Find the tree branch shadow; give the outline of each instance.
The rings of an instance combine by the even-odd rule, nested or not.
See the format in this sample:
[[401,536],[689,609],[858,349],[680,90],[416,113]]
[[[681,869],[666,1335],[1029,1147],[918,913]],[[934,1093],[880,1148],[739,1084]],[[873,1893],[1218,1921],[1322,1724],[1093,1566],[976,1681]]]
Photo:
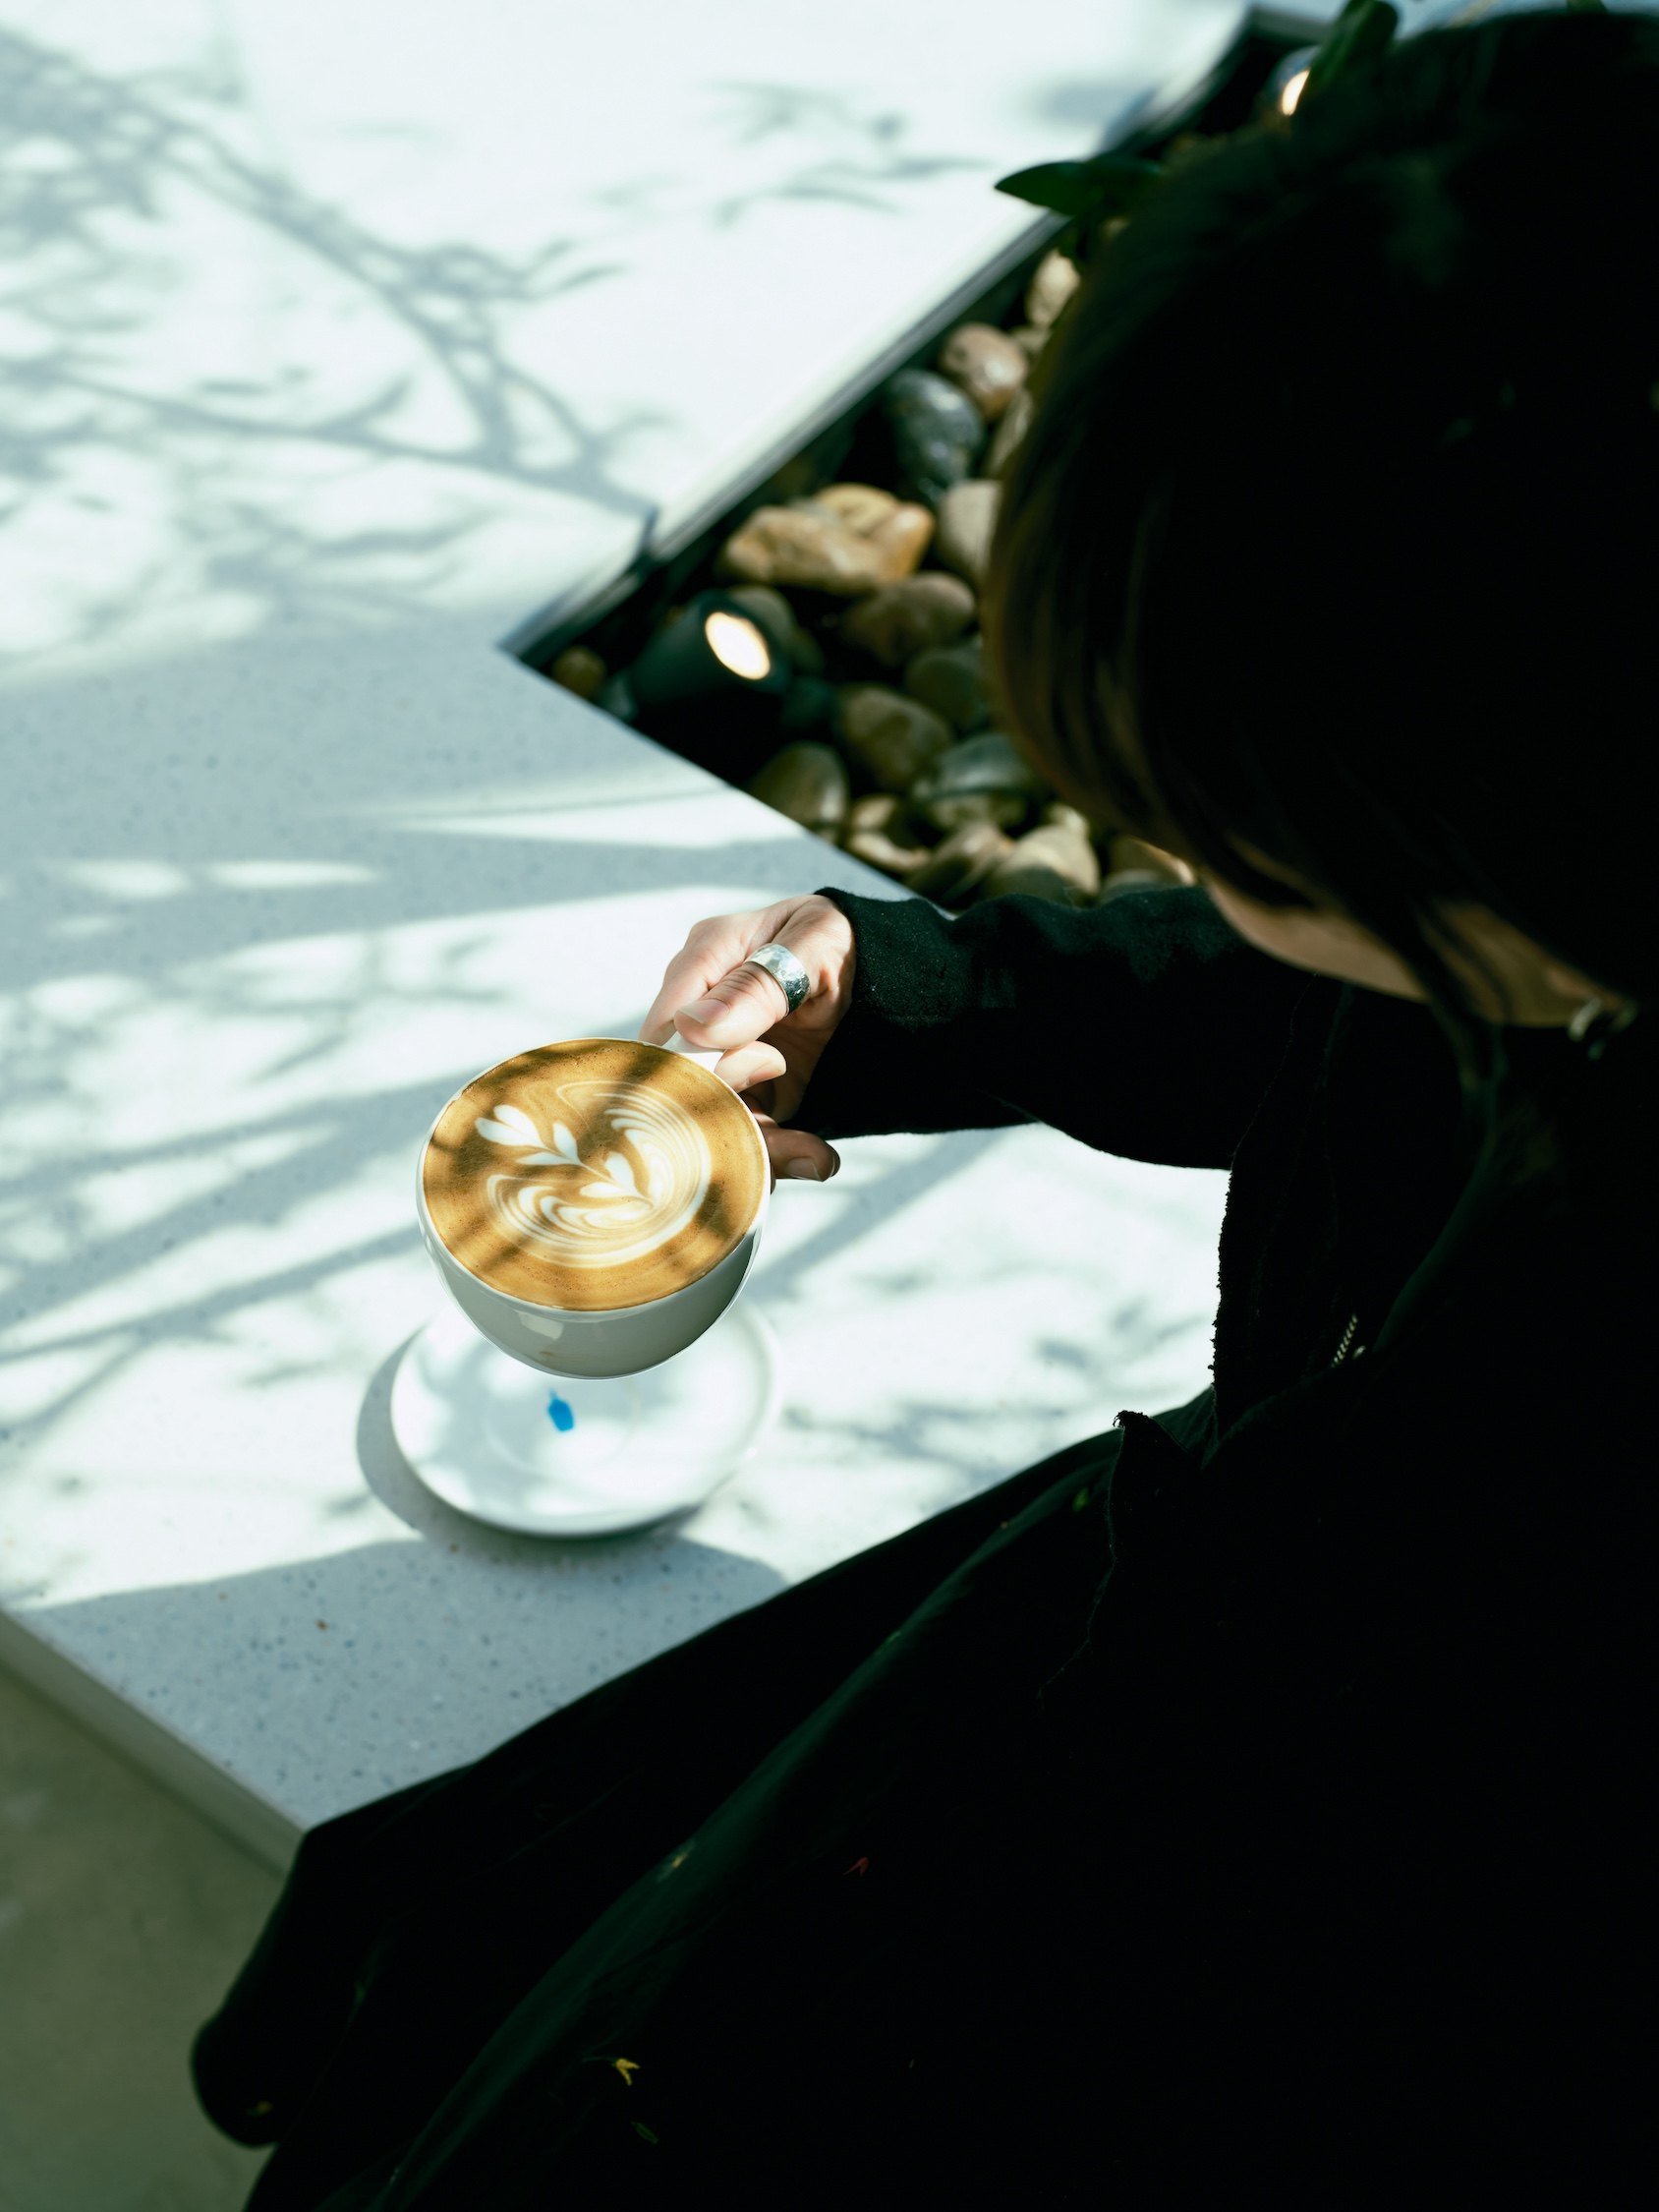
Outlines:
[[[511,350],[512,319],[604,285],[627,265],[596,238],[560,235],[515,258],[462,240],[405,244],[389,239],[241,148],[247,95],[230,72],[209,68],[108,72],[9,27],[0,29],[0,255],[14,338],[0,376],[7,402],[0,437],[0,512],[17,524],[46,495],[75,495],[95,455],[167,473],[171,505],[210,577],[244,591],[270,619],[313,606],[338,619],[409,612],[411,577],[429,589],[456,573],[472,519],[338,537],[299,522],[292,499],[253,500],[224,480],[226,441],[240,457],[307,449],[308,482],[329,454],[344,464],[412,463],[559,494],[648,528],[653,503],[621,483],[616,467],[640,434],[669,420],[658,410],[637,407],[600,428]],[[275,241],[299,258],[307,300],[338,297],[341,313],[373,320],[373,345],[355,342],[315,360],[278,351],[257,372],[227,377],[185,357],[161,384],[140,368],[146,336],[181,285],[171,238],[182,206],[247,226],[251,264]],[[167,580],[152,570],[89,605],[80,634],[95,637]],[[452,437],[412,435],[402,423],[435,414],[456,427]],[[347,398],[327,388],[327,378],[358,383]],[[400,584],[386,579],[391,555],[405,564]],[[386,370],[388,346],[406,365]]]
[[724,122],[737,146],[751,146],[777,136],[822,138],[851,148],[797,164],[773,182],[720,199],[712,205],[711,218],[717,228],[728,228],[768,202],[829,202],[877,212],[897,212],[903,204],[898,190],[963,171],[990,169],[988,158],[909,151],[903,144],[910,127],[905,117],[889,109],[866,115],[850,95],[828,88],[740,80],[721,80],[709,88],[726,96]]

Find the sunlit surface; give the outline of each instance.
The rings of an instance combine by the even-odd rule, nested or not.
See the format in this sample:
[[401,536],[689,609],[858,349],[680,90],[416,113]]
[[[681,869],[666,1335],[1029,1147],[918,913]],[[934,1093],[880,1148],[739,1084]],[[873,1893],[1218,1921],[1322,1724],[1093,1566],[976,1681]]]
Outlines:
[[1289,115],[1295,110],[1310,73],[1304,68],[1287,80],[1280,94],[1280,105],[1283,113]]
[[[1034,221],[992,178],[1104,144],[1170,79],[1191,86],[1237,29],[1232,6],[1132,0],[1085,22],[1069,0],[1029,0],[1011,39],[958,39],[944,68],[933,13],[846,0],[830,59],[812,12],[721,0],[721,51],[765,58],[728,73],[696,11],[582,10],[472,9],[460,74],[452,11],[372,0],[291,0],[283,9],[79,0],[0,25],[0,183],[8,474],[0,545],[0,674],[8,756],[0,840],[0,1622],[93,1687],[112,1729],[129,1714],[302,1826],[471,1758],[592,1685],[1109,1423],[1119,1403],[1178,1403],[1204,1377],[1224,1180],[1105,1160],[1043,1129],[870,1140],[830,1188],[779,1190],[750,1288],[781,1338],[786,1393],[777,1449],[694,1518],[594,1553],[472,1526],[422,1488],[396,1452],[385,1409],[399,1351],[445,1297],[415,1227],[415,1155],[443,1098],[495,1059],[556,1035],[632,1033],[696,919],[805,894],[826,872],[819,843],[508,661],[497,641],[541,609],[587,600],[705,513]],[[576,100],[548,131],[550,79],[626,92]],[[844,859],[849,885],[890,897],[891,883]]]
[[752,680],[764,678],[772,668],[772,659],[758,626],[746,618],[715,611],[707,618],[705,629],[710,647],[723,666],[739,676]]
[[[1015,41],[968,39],[961,66],[944,67],[933,12],[845,0],[829,59],[817,16],[760,0],[722,0],[715,45],[700,11],[656,7],[643,43],[635,8],[537,9],[495,0],[469,11],[459,46],[452,10],[372,0],[291,0],[283,7],[77,0],[72,7],[10,9],[0,28],[0,378],[5,383],[0,550],[0,684],[57,655],[110,663],[298,624],[330,630],[472,611],[482,643],[572,593],[601,591],[642,548],[713,500],[962,279],[1030,228],[1031,208],[990,189],[994,175],[1099,144],[1166,74],[1193,81],[1231,33],[1237,11],[1219,0],[1126,0],[1090,22],[1067,0],[1029,0]],[[547,128],[548,82],[587,87]],[[766,55],[765,67],[726,69],[718,55]]]

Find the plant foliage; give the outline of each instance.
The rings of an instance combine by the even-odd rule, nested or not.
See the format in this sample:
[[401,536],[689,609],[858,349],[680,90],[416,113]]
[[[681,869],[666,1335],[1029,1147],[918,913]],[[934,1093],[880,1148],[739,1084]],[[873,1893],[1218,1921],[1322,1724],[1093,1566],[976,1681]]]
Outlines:
[[[1109,149],[1089,159],[1052,162],[1025,169],[997,181],[996,190],[1069,218],[1069,232],[1056,244],[1081,266],[1106,223],[1132,214],[1172,165]],[[1400,23],[1399,9],[1388,0],[1347,0],[1313,55],[1299,100],[1320,96],[1336,80],[1374,66],[1393,41]],[[1603,0],[1569,0],[1569,5],[1600,7]]]

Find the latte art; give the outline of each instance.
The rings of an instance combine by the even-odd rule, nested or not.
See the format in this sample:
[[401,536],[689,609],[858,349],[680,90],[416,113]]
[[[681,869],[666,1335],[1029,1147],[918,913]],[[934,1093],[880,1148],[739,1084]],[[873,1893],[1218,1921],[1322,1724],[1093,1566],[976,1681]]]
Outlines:
[[486,1071],[452,1097],[437,1118],[422,1156],[421,1185],[427,1227],[450,1257],[487,1286],[513,1298],[567,1311],[608,1311],[652,1303],[697,1282],[746,1239],[767,1199],[771,1170],[759,1126],[742,1099],[707,1068],[657,1046],[626,1039],[580,1039],[533,1049]]
[[713,1157],[691,1114],[649,1093],[590,1081],[567,1084],[555,1096],[569,1100],[578,1125],[600,1134],[585,1162],[569,1125],[555,1118],[546,1135],[523,1109],[505,1103],[474,1124],[479,1135],[504,1151],[518,1153],[511,1172],[492,1174],[485,1185],[489,1208],[506,1235],[568,1267],[615,1266],[647,1256],[692,1223],[708,1193],[713,1173]]

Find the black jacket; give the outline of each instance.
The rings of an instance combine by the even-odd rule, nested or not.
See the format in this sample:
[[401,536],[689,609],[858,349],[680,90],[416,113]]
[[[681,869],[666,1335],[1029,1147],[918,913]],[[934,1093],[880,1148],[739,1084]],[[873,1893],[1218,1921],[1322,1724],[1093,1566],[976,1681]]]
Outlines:
[[[1189,1405],[1117,1425],[608,1682],[476,1764],[313,1831],[258,1948],[194,2052],[203,2106],[239,2141],[279,2142],[251,2203],[260,2212],[490,2212],[568,2201],[1109,2205],[1611,2202],[1632,2161],[1650,2162],[1652,1601],[1650,1016],[1590,1057],[1562,1030],[1503,1030],[1499,1078],[1464,1105],[1449,1047],[1425,1007],[1299,972],[1241,944],[1199,891],[1163,890],[1079,912],[1013,896],[965,913],[831,891],[857,931],[855,1002],[815,1076],[799,1120],[827,1137],[1047,1121],[1094,1147],[1154,1161],[1230,1168],[1212,1385]],[[1510,1125],[1523,1100],[1541,1102],[1555,1148]]]

